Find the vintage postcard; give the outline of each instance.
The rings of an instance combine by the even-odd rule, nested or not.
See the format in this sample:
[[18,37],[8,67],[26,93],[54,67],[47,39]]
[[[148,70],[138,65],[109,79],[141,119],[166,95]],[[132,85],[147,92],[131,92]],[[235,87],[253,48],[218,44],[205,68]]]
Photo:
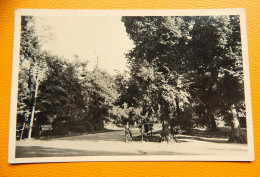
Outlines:
[[254,161],[254,149],[248,56],[245,9],[177,10],[62,10],[16,9],[15,14],[15,23],[9,135],[9,163],[65,162],[80,161]]

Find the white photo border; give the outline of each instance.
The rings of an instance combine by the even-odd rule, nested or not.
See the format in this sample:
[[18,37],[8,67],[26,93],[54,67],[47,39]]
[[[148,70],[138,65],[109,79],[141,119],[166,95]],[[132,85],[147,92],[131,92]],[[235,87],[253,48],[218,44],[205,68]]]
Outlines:
[[[10,114],[9,133],[8,162],[12,164],[19,163],[28,163],[51,162],[68,162],[91,161],[254,161],[254,146],[253,129],[250,83],[250,81],[248,51],[245,9],[196,9],[160,10],[73,10],[27,9],[15,9],[15,16],[14,37],[13,54],[12,71],[11,92]],[[150,156],[82,156],[60,157],[46,157],[24,158],[15,158],[16,138],[16,125],[17,103],[18,84],[19,64],[20,39],[21,25],[21,16],[211,16],[213,15],[239,15],[240,17],[241,38],[243,63],[245,96],[247,129],[248,144],[248,152],[247,156],[217,156],[193,155],[195,156],[187,155],[160,155]]]

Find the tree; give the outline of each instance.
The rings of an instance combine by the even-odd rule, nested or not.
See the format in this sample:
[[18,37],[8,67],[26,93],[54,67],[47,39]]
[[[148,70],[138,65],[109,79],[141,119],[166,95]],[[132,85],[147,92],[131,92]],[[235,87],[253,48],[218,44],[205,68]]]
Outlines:
[[86,113],[89,120],[93,125],[94,126],[94,130],[99,130],[101,129],[105,126],[103,125],[104,121],[109,121],[109,110],[111,110],[118,96],[118,93],[116,89],[115,81],[115,77],[109,75],[106,71],[102,71],[102,70],[96,67],[93,71],[89,71],[85,72],[84,77],[81,82],[83,91],[84,103],[87,109],[87,113]]
[[[89,129],[97,130],[103,128],[103,120],[107,119],[108,110],[112,108],[114,100],[117,96],[117,92],[114,83],[114,77],[110,76],[96,67],[94,71],[86,71],[87,62],[81,63],[77,55],[74,56],[75,63],[66,62],[64,59],[52,55],[47,52],[41,50],[41,42],[39,34],[36,34],[34,21],[34,17],[24,16],[22,19],[20,63],[19,83],[18,108],[18,122],[22,122],[23,127],[29,127],[28,134],[28,138],[30,139],[32,135],[32,129],[35,122],[37,126],[51,123],[55,128],[56,133],[65,130],[65,133],[72,131],[76,131],[79,122],[85,121]],[[68,127],[64,127],[63,123]],[[83,126],[84,131],[86,130]]]
[[[209,117],[210,123],[214,129],[214,114],[219,111],[222,112],[225,110],[229,112],[233,112],[229,119],[225,119],[228,124],[231,125],[231,130],[230,141],[235,141],[243,143],[246,142],[246,138],[240,129],[236,114],[234,112],[234,106],[243,108],[244,102],[243,77],[242,58],[240,28],[239,16],[217,16],[215,17],[198,17],[195,21],[194,28],[191,34],[192,39],[191,43],[193,47],[191,47],[192,53],[195,57],[191,56],[189,60],[191,62],[191,66],[190,70],[195,72],[194,76],[198,77],[195,84],[191,84],[194,86],[197,85],[197,89],[201,91],[196,93],[201,102],[205,105],[207,112],[206,112]],[[234,139],[234,132],[241,132],[236,134]],[[227,112],[221,116],[226,117]],[[242,111],[237,110],[237,114]],[[206,93],[202,95],[200,92]]]
[[[126,30],[136,46],[127,55],[131,68],[132,79],[136,81],[136,85],[141,86],[140,91],[141,99],[145,98],[144,102],[147,104],[143,107],[148,107],[149,113],[157,112],[161,121],[165,120],[169,121],[173,116],[174,109],[177,109],[178,114],[177,115],[180,120],[180,110],[179,101],[187,101],[187,94],[180,94],[180,92],[185,93],[184,85],[181,80],[183,77],[182,65],[180,60],[178,60],[179,56],[184,57],[179,54],[180,51],[176,52],[176,45],[185,44],[183,38],[188,38],[187,34],[183,37],[181,29],[188,25],[181,18],[177,17],[176,18],[170,17],[122,17],[122,20],[125,24]],[[170,22],[171,20],[178,24],[174,26]],[[184,87],[181,91],[180,87]],[[188,32],[184,31],[185,35]]]
[[[205,16],[201,17],[122,17],[127,32],[130,38],[134,41],[135,46],[127,55],[129,64],[133,68],[130,72],[135,73],[138,67],[153,68],[155,75],[162,75],[160,84],[153,83],[158,93],[150,97],[154,99],[153,103],[159,104],[164,110],[159,111],[164,114],[161,118],[163,120],[169,120],[176,113],[175,115],[179,121],[183,118],[182,112],[185,113],[185,109],[191,113],[189,115],[197,115],[199,123],[206,126],[212,130],[216,130],[217,126],[215,121],[215,115],[221,113],[223,118],[225,115],[223,105],[226,105],[229,111],[235,110],[230,105],[243,105],[244,101],[242,97],[236,97],[236,95],[243,95],[243,90],[238,88],[243,82],[241,47],[240,37],[239,16]],[[231,82],[236,80],[234,95],[229,92],[234,90],[227,86],[224,82]],[[139,85],[150,85],[145,80],[135,79],[134,73],[131,78],[136,80]],[[147,95],[150,91],[142,89],[141,95]],[[237,126],[233,124],[231,127],[233,133]]]
[[79,76],[78,78],[77,64],[73,64],[68,62],[63,59],[56,56],[49,55],[46,59],[48,71],[46,73],[46,77],[40,88],[39,99],[42,101],[38,104],[38,108],[39,112],[38,115],[37,124],[41,125],[44,124],[53,124],[53,133],[58,134],[73,132],[77,132],[77,126],[73,127],[73,124],[76,124],[77,120],[79,122],[85,118],[86,109],[84,103],[82,92],[83,92]]
[[32,131],[34,120],[35,111],[36,103],[37,98],[38,94],[39,85],[42,80],[44,77],[45,72],[46,68],[45,66],[46,66],[43,56],[44,55],[40,55],[36,56],[30,66],[29,81],[29,85],[31,86],[30,90],[31,100],[31,113],[29,126],[29,130],[28,139],[31,139]]
[[[22,110],[22,114],[24,114],[24,122],[29,120],[28,124],[29,130],[28,135],[28,139],[32,138],[31,137],[35,111],[36,103],[38,92],[39,85],[44,77],[46,63],[45,62],[45,53],[41,52],[40,47],[40,42],[36,34],[35,29],[34,18],[31,16],[22,16],[21,23],[21,32],[20,55],[20,64],[19,83],[18,99],[19,97],[18,104],[18,110]],[[23,122],[23,130],[25,124]],[[28,120],[28,114],[30,114],[29,118]],[[18,112],[18,116],[19,114],[21,112]]]

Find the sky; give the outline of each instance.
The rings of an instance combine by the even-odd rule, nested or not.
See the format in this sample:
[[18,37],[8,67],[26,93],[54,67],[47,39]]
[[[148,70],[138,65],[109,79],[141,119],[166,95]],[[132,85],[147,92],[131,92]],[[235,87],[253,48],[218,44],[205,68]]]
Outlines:
[[122,72],[127,69],[126,64],[126,59],[125,54],[133,48],[133,44],[127,35],[123,22],[121,22],[121,17],[117,16],[111,16],[107,17],[103,16],[89,16],[85,17],[81,16],[68,16],[64,17],[60,16],[42,17],[36,17],[36,28],[38,32],[43,38],[43,42],[42,49],[48,51],[61,57],[67,58],[69,61],[73,61],[73,55],[78,55],[81,61],[89,61],[88,68],[90,71],[97,65],[97,55],[98,57],[98,67],[105,70],[111,74],[116,74],[115,70]]

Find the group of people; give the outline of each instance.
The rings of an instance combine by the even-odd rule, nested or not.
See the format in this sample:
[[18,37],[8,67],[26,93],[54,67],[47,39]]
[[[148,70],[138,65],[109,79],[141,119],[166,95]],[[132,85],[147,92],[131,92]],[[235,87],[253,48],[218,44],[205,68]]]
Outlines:
[[[178,128],[174,128],[172,127],[167,123],[163,123],[162,127],[162,131],[160,140],[161,142],[166,141],[167,143],[172,142],[178,142],[177,137],[174,135],[182,133],[181,132],[181,129],[177,127]],[[130,129],[131,127],[128,121],[125,126],[125,141],[127,142],[131,142],[132,140],[133,139],[131,130]],[[146,134],[148,140],[148,134],[149,130],[151,132],[150,136],[152,136],[152,128],[152,124],[148,124],[151,125],[151,126],[147,126],[145,127],[142,125],[139,126],[140,132],[142,136],[144,132],[148,133]]]

